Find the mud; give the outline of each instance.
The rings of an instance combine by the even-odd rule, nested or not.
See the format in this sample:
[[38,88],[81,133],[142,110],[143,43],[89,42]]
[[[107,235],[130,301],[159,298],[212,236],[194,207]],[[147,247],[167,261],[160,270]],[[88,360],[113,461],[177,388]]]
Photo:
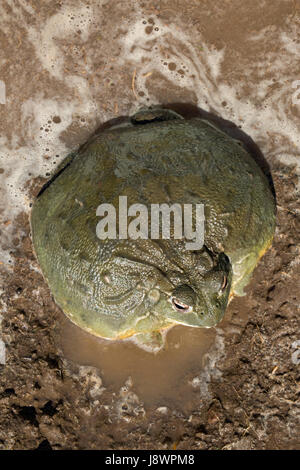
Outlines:
[[[1,4],[0,37],[0,79],[6,84],[6,103],[0,105],[1,250],[0,449],[299,449],[299,307],[300,301],[299,210],[299,130],[300,104],[296,103],[293,82],[299,78],[299,5],[293,1],[239,2],[199,1],[124,2],[106,1],[27,2],[6,0]],[[31,202],[53,170],[68,152],[77,148],[105,121],[134,112],[141,104],[162,104],[221,119],[228,132],[237,134],[251,148],[253,156],[259,157],[258,146],[272,175],[277,201],[277,227],[273,245],[260,262],[244,297],[232,301],[222,322],[215,329],[205,330],[177,327],[168,333],[166,349],[155,355],[140,349],[131,341],[113,343],[95,338],[70,323],[55,304],[32,251],[29,222]]]

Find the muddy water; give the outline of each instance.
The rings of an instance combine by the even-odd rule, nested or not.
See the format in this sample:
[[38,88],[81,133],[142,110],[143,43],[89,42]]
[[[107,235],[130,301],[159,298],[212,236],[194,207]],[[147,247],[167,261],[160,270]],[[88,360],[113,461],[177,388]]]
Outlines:
[[66,319],[62,319],[62,328],[60,334],[60,345],[65,357],[79,364],[97,367],[100,371],[104,386],[109,388],[113,393],[117,393],[130,376],[133,385],[132,390],[146,407],[153,406],[175,408],[181,411],[187,412],[191,410],[201,394],[203,399],[208,399],[208,391],[207,387],[211,376],[217,376],[217,370],[212,370],[212,366],[222,352],[220,340],[216,345],[216,329],[199,329],[177,326],[168,332],[165,348],[155,354],[141,349],[130,340],[116,342],[103,340],[93,336],[77,327]]
[[123,387],[130,381],[130,392],[136,394],[138,402],[146,409],[155,407],[159,409],[163,407],[180,412],[186,416],[211,399],[210,382],[221,379],[222,373],[218,366],[218,362],[223,358],[225,353],[224,348],[225,339],[241,332],[248,320],[247,308],[252,304],[241,298],[235,298],[230,304],[223,319],[216,328],[193,328],[177,325],[166,332],[164,348],[155,353],[143,350],[134,343],[134,337],[120,341],[112,341],[101,339],[83,330],[74,324],[62,313],[56,330],[56,341],[58,350],[62,352],[62,356],[73,363],[81,365],[96,367],[100,372],[104,387],[114,396],[118,396]]
[[[299,175],[300,118],[299,88],[299,4],[294,1],[241,2],[237,0],[227,1],[166,1],[158,2],[71,0],[60,2],[45,1],[3,0],[0,7],[0,75],[2,96],[5,84],[5,97],[0,98],[0,208],[1,224],[0,263],[5,270],[13,271],[13,254],[23,239],[25,232],[15,222],[21,211],[29,216],[32,199],[31,185],[36,177],[48,177],[68,152],[77,148],[105,121],[135,112],[141,105],[183,103],[217,115],[234,124],[257,143],[271,170],[277,159],[287,165],[297,165]],[[135,391],[146,404],[168,406],[188,403],[195,407],[208,393],[208,383],[218,372],[217,363],[222,351],[222,330],[200,330],[177,327],[168,333],[167,348],[156,355],[140,350],[130,341],[122,344],[103,342],[81,331],[62,317],[59,346],[68,358],[80,364],[93,365],[101,370],[105,386],[114,393],[130,375]],[[33,262],[32,269],[39,270],[38,264]]]

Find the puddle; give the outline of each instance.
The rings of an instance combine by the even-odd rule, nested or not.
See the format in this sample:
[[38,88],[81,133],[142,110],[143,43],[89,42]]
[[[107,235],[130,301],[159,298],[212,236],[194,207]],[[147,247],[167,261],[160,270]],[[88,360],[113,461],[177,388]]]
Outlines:
[[105,387],[117,394],[129,377],[133,385],[132,390],[139,398],[145,407],[164,406],[186,412],[193,409],[197,402],[207,400],[209,396],[208,384],[212,376],[218,376],[218,369],[211,369],[214,362],[222,355],[221,330],[213,328],[209,329],[191,328],[182,326],[177,326],[168,331],[164,349],[155,354],[144,350],[135,345],[132,340],[120,341],[109,341],[98,338],[80,329],[66,318],[62,318],[59,336],[59,345],[65,357],[77,364],[96,367],[100,372]]
[[252,305],[251,299],[247,297],[235,297],[228,307],[224,317],[217,327],[209,328],[192,328],[181,325],[171,328],[167,333],[164,347],[156,353],[146,351],[137,346],[132,339],[120,341],[110,341],[99,338],[83,330],[73,323],[60,311],[58,325],[56,329],[56,342],[58,348],[66,359],[80,366],[93,366],[99,371],[103,386],[113,395],[118,396],[125,383],[131,382],[130,391],[137,395],[139,403],[142,403],[145,409],[166,407],[172,410],[176,410],[187,416],[193,411],[200,408],[211,399],[210,385],[212,381],[221,381],[223,372],[218,368],[219,361],[224,358],[224,342],[228,336],[232,338],[235,334],[239,335],[248,320],[248,312]]

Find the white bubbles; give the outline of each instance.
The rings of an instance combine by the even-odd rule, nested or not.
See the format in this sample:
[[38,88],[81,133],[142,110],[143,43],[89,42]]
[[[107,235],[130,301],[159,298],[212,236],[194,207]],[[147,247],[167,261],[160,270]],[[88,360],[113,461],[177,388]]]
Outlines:
[[[66,64],[66,56],[63,45],[64,41],[73,41],[80,28],[79,42],[72,45],[76,63],[85,74],[89,73],[89,64],[84,62],[81,56],[81,46],[88,38],[94,25],[93,9],[85,5],[75,8],[73,4],[64,3],[59,11],[48,18],[42,26],[36,22],[27,22],[20,3],[14,6],[14,18],[26,27],[27,35],[26,39],[33,47],[36,57],[39,61],[44,76],[48,74],[70,93],[64,98],[59,88],[57,97],[47,98],[47,88],[42,92],[37,89],[30,98],[26,99],[20,104],[15,125],[15,131],[11,137],[0,137],[0,168],[5,169],[0,175],[0,208],[2,221],[10,223],[5,224],[1,235],[0,262],[7,266],[12,263],[11,253],[15,250],[11,242],[17,230],[15,222],[17,217],[22,211],[29,212],[31,201],[29,194],[30,187],[29,182],[38,177],[49,177],[56,165],[71,151],[61,138],[64,132],[75,122],[81,127],[86,127],[87,119],[91,123],[96,120],[98,106],[94,100],[86,77],[69,73]],[[6,108],[9,114],[13,101],[13,96],[8,94]],[[9,15],[0,19],[1,27],[10,20]],[[22,97],[22,89],[18,97]]]
[[1,186],[0,193],[1,197],[0,202],[1,217],[4,222],[4,228],[1,235],[0,261],[6,265],[11,263],[12,259],[9,252],[11,247],[11,240],[18,233],[14,221],[21,211],[29,212],[31,201],[28,192],[28,181],[37,176],[48,177],[53,170],[53,157],[57,163],[70,151],[59,138],[61,133],[73,122],[73,109],[66,103],[62,103],[37,97],[36,99],[29,99],[23,104],[21,117],[23,129],[26,136],[26,145],[20,146],[16,138],[10,145],[3,136],[0,141],[0,166],[4,171],[0,175]]
[[88,9],[83,5],[76,8],[72,5],[63,4],[59,12],[51,16],[41,28],[36,28],[34,25],[27,28],[28,37],[35,48],[35,50],[45,69],[53,76],[57,78],[63,78],[64,72],[64,57],[59,46],[59,40],[64,40],[76,37],[76,33],[80,30],[80,38],[82,42],[86,41],[89,36],[91,26],[93,22],[93,12],[92,8]]
[[[296,29],[290,28],[288,33],[284,32],[278,35],[276,29],[268,28],[249,37],[249,41],[257,42],[265,40],[266,35],[276,38],[281,55],[270,48],[253,63],[248,62],[246,72],[240,81],[234,80],[229,82],[228,77],[221,75],[227,52],[225,48],[218,50],[206,44],[199,33],[194,36],[184,28],[179,26],[178,22],[165,24],[160,19],[153,17],[146,19],[137,8],[136,16],[129,26],[127,34],[122,40],[123,48],[119,61],[120,66],[130,63],[135,71],[134,88],[137,101],[134,106],[134,110],[141,105],[159,104],[152,86],[151,79],[159,74],[162,78],[162,87],[167,85],[164,79],[196,96],[198,106],[205,110],[212,110],[224,118],[232,121],[246,132],[259,144],[271,164],[275,157],[286,163],[296,165],[300,176],[300,162],[297,152],[300,146],[299,122],[292,114],[292,100],[293,92],[290,74],[290,62],[298,57],[300,52]],[[247,95],[243,90],[247,85]],[[251,80],[244,81],[249,76]],[[233,70],[236,64],[232,64]]]
[[219,74],[224,51],[208,47],[203,41],[195,48],[189,35],[176,25],[169,24],[167,25],[157,18],[150,18],[150,23],[145,18],[138,16],[129,26],[127,34],[122,39],[123,49],[119,59],[119,66],[130,63],[136,68],[135,84],[136,88],[136,95],[140,105],[159,104],[151,91],[151,77],[156,72],[178,87],[192,91],[197,97],[197,104],[204,109],[208,109],[208,100],[215,106],[215,94],[216,78]]

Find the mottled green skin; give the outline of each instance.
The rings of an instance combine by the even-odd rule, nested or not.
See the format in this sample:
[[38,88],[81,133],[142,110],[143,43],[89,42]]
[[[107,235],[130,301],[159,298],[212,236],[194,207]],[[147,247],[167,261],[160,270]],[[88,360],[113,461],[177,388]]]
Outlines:
[[[197,118],[187,121],[174,114],[156,111],[155,117],[161,120],[151,122],[151,113],[140,114],[127,126],[108,129],[97,136],[72,158],[71,162],[35,201],[32,213],[33,242],[40,265],[57,303],[73,322],[96,335],[108,338],[122,338],[138,333],[143,340],[151,343],[152,334],[178,323],[199,327],[215,326],[223,317],[230,294],[243,295],[243,289],[259,259],[271,243],[275,226],[275,203],[266,178],[242,145],[207,122]],[[128,206],[134,203],[196,203],[205,205],[205,247],[197,252],[187,251],[182,240],[100,240],[96,235],[97,216],[96,209],[103,202],[113,203],[117,208],[119,195],[128,196]],[[185,313],[174,310],[170,300],[174,290],[181,297],[180,301],[192,303],[193,312]],[[225,274],[228,284],[222,287]]]

